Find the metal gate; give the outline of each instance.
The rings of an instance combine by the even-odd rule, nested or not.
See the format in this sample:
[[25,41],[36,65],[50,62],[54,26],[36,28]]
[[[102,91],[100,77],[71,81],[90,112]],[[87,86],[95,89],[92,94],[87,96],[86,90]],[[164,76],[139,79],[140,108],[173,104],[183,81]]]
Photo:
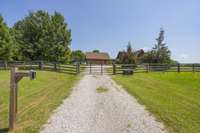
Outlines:
[[108,74],[112,74],[112,65],[107,65],[99,64],[101,65],[92,64],[88,64],[85,68],[84,72],[85,74],[98,75]]

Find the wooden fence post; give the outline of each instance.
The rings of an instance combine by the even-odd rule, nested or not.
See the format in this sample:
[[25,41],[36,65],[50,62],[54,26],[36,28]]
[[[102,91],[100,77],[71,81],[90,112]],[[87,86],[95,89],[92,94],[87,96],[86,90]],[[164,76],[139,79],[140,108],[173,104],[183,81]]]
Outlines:
[[76,61],[76,74],[78,74],[78,63]]
[[80,63],[77,62],[76,65],[76,74],[79,74],[80,72]]
[[114,62],[113,65],[113,75],[116,75],[116,66]]
[[90,64],[90,75],[92,73],[91,62]]
[[177,67],[177,72],[180,72],[180,64],[178,62]]
[[31,69],[33,68],[32,63],[32,61],[30,61]]
[[54,66],[54,70],[57,71],[57,63],[55,61]]
[[193,64],[192,67],[192,71],[195,72],[195,64]]
[[80,72],[80,63],[79,61],[78,68],[79,74]]
[[146,67],[146,71],[148,74],[149,70],[149,64],[147,64]]
[[25,71],[26,67],[26,62],[25,61],[23,63],[24,67],[23,67]]
[[42,70],[43,70],[43,61],[39,61],[39,69]]
[[103,64],[101,62],[101,74],[103,74]]
[[4,66],[6,70],[8,67],[8,62],[6,61],[4,61]]

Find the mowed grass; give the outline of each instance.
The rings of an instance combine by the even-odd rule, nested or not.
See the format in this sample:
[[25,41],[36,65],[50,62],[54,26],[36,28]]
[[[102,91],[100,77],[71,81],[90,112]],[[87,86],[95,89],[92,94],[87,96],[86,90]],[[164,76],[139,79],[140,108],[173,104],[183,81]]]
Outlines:
[[124,87],[131,95],[135,96],[138,101],[146,106],[147,109],[157,117],[157,120],[164,122],[169,132],[182,133],[200,133],[200,73],[143,73],[139,74],[136,74],[132,76],[123,76],[121,75],[113,76],[113,79]]
[[[42,125],[47,122],[48,119],[53,110],[61,104],[63,99],[65,99],[70,93],[72,89],[71,89],[75,83],[80,77],[81,76],[70,75],[62,73],[42,71],[37,71],[37,76],[36,80],[32,81],[29,80],[29,78],[25,78],[19,83],[18,104],[17,125],[16,132],[25,133],[36,133],[40,130]],[[8,117],[9,97],[9,82],[10,77],[9,76],[9,71],[0,71],[0,132],[2,132],[1,130],[5,128],[8,128]]]

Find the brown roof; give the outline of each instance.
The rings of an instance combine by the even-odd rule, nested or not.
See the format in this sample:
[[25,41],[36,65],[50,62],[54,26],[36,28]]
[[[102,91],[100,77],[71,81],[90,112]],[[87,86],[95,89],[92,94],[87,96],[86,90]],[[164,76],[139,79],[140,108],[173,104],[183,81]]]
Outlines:
[[88,52],[86,53],[86,57],[87,61],[89,59],[93,59],[96,60],[94,59],[99,60],[109,60],[110,58],[108,53],[98,53]]

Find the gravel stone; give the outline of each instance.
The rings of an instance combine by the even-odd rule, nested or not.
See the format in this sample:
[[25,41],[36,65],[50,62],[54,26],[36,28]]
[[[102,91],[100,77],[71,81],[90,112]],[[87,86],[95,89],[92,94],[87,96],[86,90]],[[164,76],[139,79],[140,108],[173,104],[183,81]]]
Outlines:
[[[164,127],[163,124],[155,120],[155,118],[146,110],[144,106],[138,103],[135,98],[131,96],[122,88],[118,85],[107,75],[85,75],[82,79],[74,88],[72,94],[68,98],[64,100],[62,105],[56,109],[47,122],[41,130],[41,133],[165,133],[167,132]],[[95,90],[99,87],[105,87],[110,90],[104,93],[99,93]]]

